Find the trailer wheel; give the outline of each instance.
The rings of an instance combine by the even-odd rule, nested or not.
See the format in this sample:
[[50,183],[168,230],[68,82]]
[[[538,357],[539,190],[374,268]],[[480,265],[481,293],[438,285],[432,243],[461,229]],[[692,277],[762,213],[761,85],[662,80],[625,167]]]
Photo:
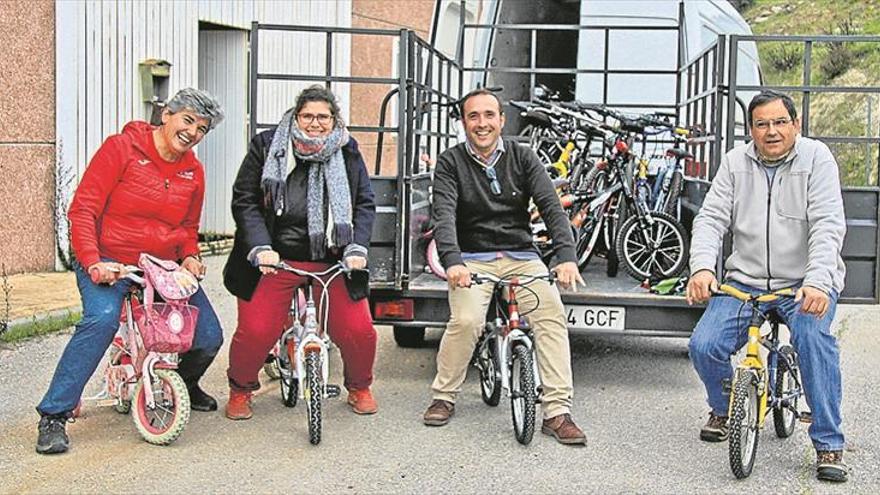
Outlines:
[[393,331],[394,339],[397,345],[404,348],[414,348],[423,347],[425,340],[425,327],[410,327],[394,326]]

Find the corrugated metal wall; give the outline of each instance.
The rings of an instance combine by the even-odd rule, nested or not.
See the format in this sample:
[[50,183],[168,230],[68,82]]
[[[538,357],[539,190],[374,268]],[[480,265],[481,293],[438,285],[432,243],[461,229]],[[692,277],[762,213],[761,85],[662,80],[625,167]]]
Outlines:
[[[326,25],[347,27],[351,25],[351,0],[179,0],[127,1],[70,0],[56,2],[56,41],[57,107],[56,126],[59,166],[74,170],[80,178],[88,161],[106,137],[119,131],[126,122],[135,119],[148,119],[148,105],[143,102],[138,63],[149,58],[165,59],[171,63],[170,94],[181,88],[199,85],[199,22],[249,30],[252,21],[280,24]],[[268,70],[283,69],[302,73],[323,74],[325,61],[325,40],[305,35],[287,35],[284,39],[268,43],[260,50],[261,66]],[[260,89],[260,108],[267,111],[259,120],[276,120],[291,104],[301,85],[281,83]],[[341,37],[334,42],[334,73],[347,75],[350,59],[350,41]],[[212,175],[212,164],[206,163],[210,192],[226,186],[231,178]],[[348,87],[342,85],[334,87],[344,108],[348,107]],[[229,205],[209,202],[211,209],[203,218],[211,225],[212,211],[222,206],[224,216]],[[231,109],[242,102],[226,103]],[[242,157],[229,157],[238,163]],[[203,230],[217,230],[205,225]],[[204,147],[213,136],[208,135]]]

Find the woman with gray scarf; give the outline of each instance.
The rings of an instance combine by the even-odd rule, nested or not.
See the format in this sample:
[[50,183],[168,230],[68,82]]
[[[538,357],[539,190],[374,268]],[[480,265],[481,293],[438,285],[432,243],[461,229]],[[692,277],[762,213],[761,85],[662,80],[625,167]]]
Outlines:
[[[374,198],[365,164],[355,141],[344,126],[334,94],[322,86],[312,86],[301,92],[294,107],[286,112],[276,128],[254,136],[233,187],[232,208],[237,227],[234,246],[224,270],[224,284],[238,299],[238,325],[230,347],[228,378],[231,391],[225,414],[229,419],[249,419],[252,415],[251,394],[260,387],[258,375],[267,355],[282,332],[295,288],[304,282],[302,277],[265,266],[281,262],[306,271],[321,271],[341,258],[349,268],[364,269],[375,212]],[[339,277],[328,288],[332,311],[327,322],[330,337],[339,348],[344,366],[344,384],[349,393],[348,402],[356,414],[373,414],[378,409],[370,390],[377,339],[366,297],[366,280],[355,281]]]

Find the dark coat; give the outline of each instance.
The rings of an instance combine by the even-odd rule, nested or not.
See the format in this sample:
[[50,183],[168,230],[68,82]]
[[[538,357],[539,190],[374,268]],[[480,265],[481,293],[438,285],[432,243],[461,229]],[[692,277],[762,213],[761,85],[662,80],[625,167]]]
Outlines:
[[[275,222],[275,214],[266,208],[261,182],[265,159],[276,129],[270,129],[257,135],[252,139],[233,186],[232,212],[236,225],[234,245],[223,271],[225,287],[234,295],[245,300],[250,300],[261,276],[261,272],[246,259],[248,254],[255,246],[272,245]],[[368,173],[356,141],[352,138],[342,149],[352,198],[353,243],[369,247],[375,213],[375,203]],[[367,292],[368,277],[358,277],[356,282],[346,280],[349,291],[353,298],[363,297]]]

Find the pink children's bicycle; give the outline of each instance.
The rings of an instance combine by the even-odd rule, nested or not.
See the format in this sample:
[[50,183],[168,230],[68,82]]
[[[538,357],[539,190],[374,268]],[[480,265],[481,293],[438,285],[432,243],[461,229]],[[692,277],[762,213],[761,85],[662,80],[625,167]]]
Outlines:
[[[176,263],[142,255],[138,266],[124,266],[124,278],[134,282],[124,300],[118,333],[108,351],[101,390],[97,395],[82,399],[85,405],[111,406],[122,415],[131,412],[137,430],[148,443],[159,445],[168,445],[177,439],[187,425],[190,414],[190,400],[186,384],[176,371],[179,353],[186,352],[191,347],[199,309],[186,303],[199,287],[194,276],[180,269]],[[165,302],[153,302],[154,289],[162,296]]]

